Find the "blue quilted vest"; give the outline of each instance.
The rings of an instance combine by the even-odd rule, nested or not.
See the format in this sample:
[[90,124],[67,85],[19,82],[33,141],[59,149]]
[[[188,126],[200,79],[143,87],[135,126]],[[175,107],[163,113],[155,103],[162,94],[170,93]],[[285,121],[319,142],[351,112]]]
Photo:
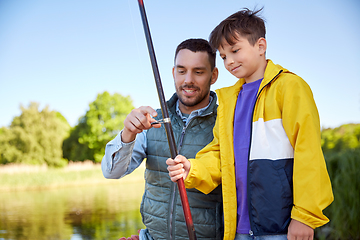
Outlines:
[[[183,240],[189,240],[177,184],[170,180],[167,169],[166,160],[171,157],[164,126],[160,128],[153,128],[147,131],[147,155],[145,175],[145,191],[141,205],[141,212],[144,224],[154,239]],[[176,113],[176,107],[177,97],[175,93],[167,103],[178,152],[188,158],[195,158],[196,153],[206,145],[211,142],[213,138],[213,134],[212,130],[215,123],[217,110],[216,97],[215,93],[211,92],[213,100],[209,107],[199,116],[193,118],[186,126],[179,116]],[[187,194],[195,229],[197,240],[219,240],[223,238],[223,221],[221,185],[212,192],[206,195],[195,189],[187,189]],[[162,114],[159,109],[157,118],[162,118]]]

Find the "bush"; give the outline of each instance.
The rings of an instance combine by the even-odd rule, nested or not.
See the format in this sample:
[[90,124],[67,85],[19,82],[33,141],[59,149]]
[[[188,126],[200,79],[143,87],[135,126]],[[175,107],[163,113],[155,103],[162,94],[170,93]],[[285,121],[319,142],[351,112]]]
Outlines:
[[70,127],[65,118],[59,113],[54,111],[50,111],[47,106],[41,111],[38,110],[39,104],[32,102],[27,109],[21,106],[22,114],[14,118],[10,127],[8,128],[3,127],[0,131],[0,164],[16,163],[40,165],[45,164],[52,166],[60,167],[67,164],[67,160],[62,158],[62,143],[64,139],[68,134]]
[[63,142],[63,156],[69,160],[76,161],[92,160],[95,162],[101,162],[103,156],[105,152],[105,145],[118,134],[123,127],[123,121],[133,108],[132,101],[129,96],[124,97],[120,94],[116,93],[112,95],[105,91],[104,93],[98,95],[95,101],[89,104],[89,109],[84,116],[80,118],[78,125],[71,129],[70,136]]
[[325,157],[333,189],[334,197],[334,201],[324,212],[330,219],[330,223],[325,226],[322,230],[327,229],[330,231],[326,237],[324,231],[320,230],[319,234],[321,238],[338,240],[336,239],[360,239],[359,225],[360,221],[360,174],[358,173],[360,168],[360,148],[348,149],[338,153],[333,153],[325,154]]

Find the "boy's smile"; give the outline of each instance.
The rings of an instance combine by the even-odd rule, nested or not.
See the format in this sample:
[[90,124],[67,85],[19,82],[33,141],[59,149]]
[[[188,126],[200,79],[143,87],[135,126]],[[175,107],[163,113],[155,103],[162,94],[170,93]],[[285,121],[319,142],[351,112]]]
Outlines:
[[231,72],[235,72],[237,70],[242,66],[240,65],[236,67],[231,69]]
[[244,78],[247,83],[255,81],[263,77],[266,66],[266,60],[265,56],[266,46],[266,41],[264,38],[260,38],[252,47],[247,38],[238,35],[234,45],[230,45],[224,38],[222,43],[218,50],[219,50],[220,56],[223,59],[225,68],[233,75],[238,78]]

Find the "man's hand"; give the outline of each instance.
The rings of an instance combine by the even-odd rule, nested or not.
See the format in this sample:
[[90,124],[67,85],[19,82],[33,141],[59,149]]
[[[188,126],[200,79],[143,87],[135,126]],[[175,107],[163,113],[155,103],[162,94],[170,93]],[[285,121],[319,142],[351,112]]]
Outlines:
[[[132,236],[128,238],[124,237],[123,237],[117,240],[139,240],[139,236],[137,235],[130,235]],[[138,232],[139,235],[141,230],[141,229],[139,229]]]
[[288,228],[288,232],[287,236],[288,240],[313,240],[314,236],[314,230],[310,227],[307,225],[296,220],[292,219]]
[[152,128],[150,127],[160,128],[162,124],[157,124],[151,125],[151,123],[157,121],[150,116],[156,117],[157,116],[157,112],[152,108],[148,106],[143,106],[138,108],[134,109],[129,113],[124,121],[124,128],[122,132],[121,137],[122,142],[126,143],[131,142],[135,140],[137,134],[142,132],[144,130]]
[[127,238],[123,237],[118,240],[139,240],[139,236],[137,235],[130,235],[132,236]]
[[191,164],[189,160],[183,156],[181,155],[177,155],[175,159],[170,159],[172,158],[167,159],[166,163],[168,166],[167,168],[169,172],[169,175],[171,179],[171,181],[175,182],[181,178],[186,179],[187,176],[190,170]]

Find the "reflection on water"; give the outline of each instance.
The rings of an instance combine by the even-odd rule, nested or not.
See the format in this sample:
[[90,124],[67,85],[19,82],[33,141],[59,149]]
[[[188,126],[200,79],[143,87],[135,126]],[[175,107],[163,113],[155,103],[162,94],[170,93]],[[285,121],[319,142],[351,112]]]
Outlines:
[[4,239],[71,239],[75,240],[84,239],[117,239],[124,236],[128,237],[144,227],[141,221],[141,216],[139,212],[139,207],[144,186],[142,181],[133,183],[109,180],[110,184],[102,184],[91,186],[85,186],[39,191],[2,192],[0,196],[0,240]]

